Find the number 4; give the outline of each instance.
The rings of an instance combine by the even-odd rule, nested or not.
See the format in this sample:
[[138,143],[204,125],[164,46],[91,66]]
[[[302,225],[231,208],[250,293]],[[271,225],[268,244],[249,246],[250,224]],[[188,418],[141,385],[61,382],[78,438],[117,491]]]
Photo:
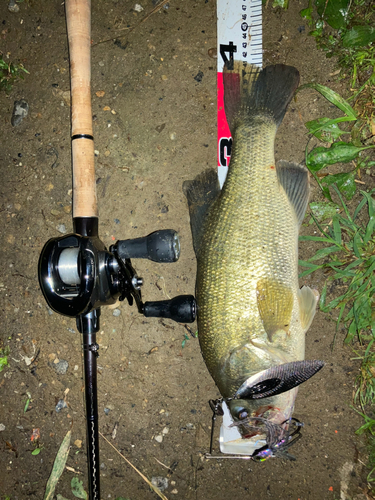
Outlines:
[[228,69],[233,69],[233,54],[237,52],[237,46],[236,46],[230,41],[228,45],[220,44],[220,54],[223,60],[224,64],[228,62],[228,57],[227,59],[226,53],[229,53],[229,60]]

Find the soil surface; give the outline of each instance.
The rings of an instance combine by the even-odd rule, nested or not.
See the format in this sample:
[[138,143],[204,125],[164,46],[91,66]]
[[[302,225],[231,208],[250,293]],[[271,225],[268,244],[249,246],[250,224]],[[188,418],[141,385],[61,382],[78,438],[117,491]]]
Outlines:
[[[29,0],[19,4],[19,13],[8,12],[5,0],[0,6],[1,50],[14,61],[21,61],[31,74],[16,82],[10,94],[0,93],[2,146],[1,151],[1,223],[2,245],[0,257],[1,343],[10,348],[9,364],[0,375],[0,496],[13,499],[42,499],[55,456],[67,431],[72,427],[72,443],[67,465],[55,492],[72,500],[71,479],[79,476],[87,489],[86,445],[81,336],[76,330],[75,320],[53,313],[47,306],[38,284],[37,265],[42,247],[48,239],[72,231],[69,66],[64,5],[61,0]],[[339,329],[333,349],[336,316],[318,312],[307,335],[306,358],[325,360],[326,368],[299,389],[294,416],[304,423],[303,436],[291,450],[297,461],[274,459],[261,463],[239,460],[205,460],[204,455],[209,449],[212,412],[207,401],[220,395],[202,360],[195,327],[164,320],[144,318],[132,307],[122,302],[119,315],[110,308],[102,308],[98,378],[100,432],[149,479],[160,476],[169,479],[165,497],[198,500],[261,499],[366,500],[366,449],[364,440],[354,434],[363,421],[352,408],[355,379],[359,365],[351,348],[342,346],[346,330]],[[216,60],[211,57],[216,45],[216,2],[212,0],[174,0],[137,25],[155,6],[150,0],[142,1],[143,12],[136,13],[133,1],[105,0],[92,4],[92,98],[96,160],[97,190],[100,214],[100,236],[108,247],[114,240],[142,236],[161,228],[173,228],[180,233],[182,252],[178,263],[165,265],[140,260],[132,262],[144,280],[142,292],[145,300],[160,300],[180,294],[194,294],[196,264],[191,239],[187,206],[181,187],[184,180],[191,179],[207,167],[216,165]],[[335,63],[318,51],[299,12],[306,2],[293,1],[287,13],[264,6],[264,64],[285,63],[298,67],[302,83],[317,81],[347,95],[346,83],[338,81]],[[335,108],[312,90],[305,90],[292,102],[277,136],[276,158],[303,162],[307,137],[304,123],[320,116],[337,116]],[[157,499],[143,479],[101,437],[100,458],[102,498]],[[14,101],[22,98],[29,103],[29,114],[18,127],[10,125]],[[325,278],[317,273],[300,282],[322,291]],[[300,248],[302,259],[311,256],[315,247],[305,243]],[[373,177],[361,175],[366,189],[375,186]],[[322,199],[316,184],[312,182],[312,199]],[[57,413],[57,401],[65,401],[67,406]],[[301,230],[312,233],[315,227],[306,223]],[[34,429],[39,429],[40,439],[31,439]],[[43,448],[37,456],[31,453],[38,446]]]

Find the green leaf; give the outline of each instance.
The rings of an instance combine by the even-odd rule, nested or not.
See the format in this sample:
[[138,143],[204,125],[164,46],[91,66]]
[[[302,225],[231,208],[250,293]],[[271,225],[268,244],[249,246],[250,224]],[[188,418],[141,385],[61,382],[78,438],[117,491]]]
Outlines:
[[342,173],[326,176],[321,181],[327,185],[331,185],[335,183],[340,191],[340,192],[344,194],[348,200],[352,199],[356,191],[356,182],[355,184],[356,169],[348,173]]
[[64,470],[67,459],[69,452],[71,436],[71,431],[69,430],[66,435],[60,447],[55,459],[51,474],[48,480],[45,493],[44,500],[52,500],[57,483],[60,477]]
[[330,254],[339,250],[338,246],[329,246],[331,247],[326,247],[318,250],[309,260],[309,262],[314,262],[312,261],[318,260]]
[[346,27],[348,20],[347,20],[350,2],[350,0],[315,0],[315,3],[319,16],[325,20],[332,28],[337,29],[341,29]]
[[88,495],[84,489],[83,485],[83,481],[80,481],[78,477],[73,477],[71,481],[71,486],[73,495],[78,498],[87,500],[88,499]]
[[28,409],[30,403],[30,399],[29,397],[26,401],[24,409],[24,413],[26,413]]
[[375,190],[372,190],[371,193],[369,193],[365,191],[361,191],[362,195],[367,199],[368,207],[368,211],[370,219],[375,213],[375,200],[372,198],[372,194],[373,196]]
[[323,288],[320,298],[319,302],[319,306],[322,311],[327,312],[326,310],[325,301],[326,303],[327,285],[327,281],[326,281]]
[[375,214],[373,214],[370,218],[367,226],[366,231],[364,238],[364,243],[368,243],[373,236],[374,238],[374,232],[375,218]]
[[345,34],[342,38],[342,42],[343,46],[347,48],[352,47],[360,47],[365,46],[375,41],[375,27],[368,25],[366,26],[354,26],[347,32]]
[[310,274],[318,269],[322,268],[323,266],[324,265],[320,265],[312,264],[312,263],[300,260],[299,261],[299,265],[303,267],[307,267],[308,269],[299,274],[300,279],[301,278]]
[[321,222],[327,219],[334,217],[337,213],[339,209],[336,203],[329,202],[311,202],[309,205],[312,212],[317,219]]
[[359,258],[361,257],[361,249],[360,247],[362,243],[360,234],[358,232],[354,235],[353,242],[353,250],[356,257]]
[[335,242],[339,245],[343,244],[342,243],[341,232],[341,227],[339,221],[337,217],[334,217],[333,220],[333,226],[334,236]]
[[[353,220],[355,220],[359,213],[362,209],[363,207],[367,202],[367,201],[366,197],[363,197],[363,198],[359,204],[358,205],[355,211],[353,216]],[[363,194],[362,190],[361,193]]]
[[37,447],[39,448],[34,449],[31,454],[33,455],[37,455],[41,452],[42,448],[41,448]]
[[7,356],[3,357],[0,357],[0,373],[8,364],[8,360]]
[[349,103],[337,93],[328,87],[317,83],[311,82],[303,85],[298,88],[298,92],[303,89],[308,88],[312,88],[318,91],[322,95],[330,102],[333,104],[346,114],[351,120],[355,120],[357,118],[357,114],[355,110],[351,107]]
[[274,0],[273,4],[271,5],[275,8],[276,7],[280,7],[284,9],[285,10],[287,9],[289,4],[289,0]]
[[315,172],[320,170],[326,166],[340,162],[348,162],[354,160],[360,152],[373,147],[373,146],[358,147],[346,142],[335,142],[330,148],[320,147],[314,148],[307,156],[307,161],[306,163],[309,169]]
[[312,15],[313,9],[311,6],[309,7],[300,11],[300,15],[301,17],[310,21],[312,21]]
[[[305,123],[305,125],[311,134],[318,138],[320,141],[327,142],[331,143],[338,139],[344,133],[337,124],[339,119],[332,120],[325,117],[314,120]],[[341,121],[348,121],[348,117],[344,117]]]
[[300,241],[315,241],[327,243],[332,242],[330,243],[335,243],[335,241],[331,238],[327,236],[328,237],[324,237],[305,235],[301,235],[299,238]]

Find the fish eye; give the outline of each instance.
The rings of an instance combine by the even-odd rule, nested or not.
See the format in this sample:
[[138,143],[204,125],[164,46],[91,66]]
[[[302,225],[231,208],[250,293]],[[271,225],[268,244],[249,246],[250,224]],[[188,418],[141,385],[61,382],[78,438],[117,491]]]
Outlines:
[[248,417],[248,412],[243,408],[241,408],[238,412],[238,416],[237,414],[238,419],[242,420]]

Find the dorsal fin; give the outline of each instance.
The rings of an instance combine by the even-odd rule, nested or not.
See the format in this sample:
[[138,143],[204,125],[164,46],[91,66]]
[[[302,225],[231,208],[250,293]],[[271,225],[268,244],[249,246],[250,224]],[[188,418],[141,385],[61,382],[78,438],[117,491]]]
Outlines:
[[306,210],[309,198],[310,191],[309,180],[309,174],[307,168],[298,164],[281,160],[276,164],[277,177],[295,211],[298,220],[300,224],[302,223]]
[[197,257],[198,255],[203,232],[204,223],[206,219],[209,208],[220,193],[220,187],[216,170],[212,169],[208,169],[201,173],[193,180],[184,182],[182,188],[188,202],[190,217],[190,221],[192,233],[194,250]]

